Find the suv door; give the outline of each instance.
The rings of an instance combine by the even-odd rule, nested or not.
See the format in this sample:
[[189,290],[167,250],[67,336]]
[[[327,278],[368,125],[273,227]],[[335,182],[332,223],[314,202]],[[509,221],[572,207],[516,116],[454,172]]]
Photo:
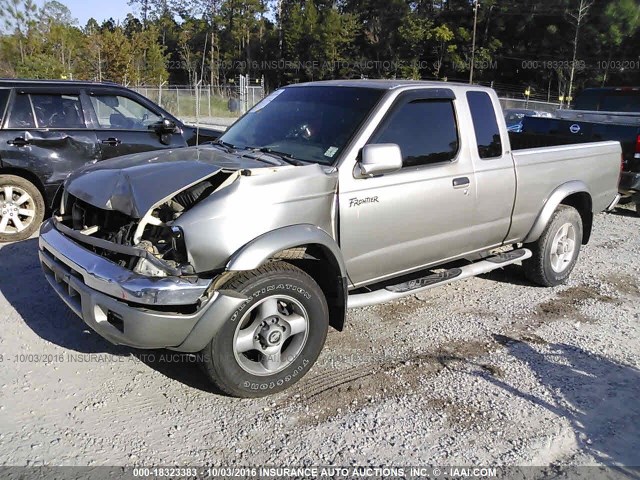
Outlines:
[[177,126],[173,131],[168,130],[160,131],[160,125],[164,119],[162,113],[154,108],[151,104],[132,97],[125,92],[106,91],[96,89],[88,92],[94,118],[95,130],[100,146],[102,159],[106,159],[124,155],[148,151],[183,147],[187,146],[182,134]]
[[44,186],[48,197],[52,198],[57,188],[70,173],[88,163],[100,160],[95,133],[87,128],[85,112],[78,89],[49,87],[45,89],[15,89],[11,96],[0,135],[0,156],[3,166],[25,170],[37,176]]
[[356,178],[353,170],[341,168],[339,202],[340,224],[340,240],[352,284],[357,286],[415,270],[472,251],[478,247],[473,234],[476,190],[473,166],[469,158],[467,142],[459,132],[453,91],[439,88],[438,94],[431,94],[427,91],[412,91],[400,95],[367,144],[398,144],[402,150],[404,165],[400,171],[372,178]]

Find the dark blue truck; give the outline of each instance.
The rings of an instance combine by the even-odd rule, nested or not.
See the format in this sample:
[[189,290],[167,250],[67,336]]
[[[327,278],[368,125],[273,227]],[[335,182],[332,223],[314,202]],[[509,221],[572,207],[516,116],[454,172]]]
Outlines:
[[544,146],[609,140],[620,141],[623,150],[622,167],[619,188],[623,203],[633,202],[636,206],[636,210],[640,215],[640,87],[598,88],[585,89],[576,99],[574,108],[570,110],[557,110],[555,118],[524,117],[521,134],[512,135],[512,144],[530,146]]

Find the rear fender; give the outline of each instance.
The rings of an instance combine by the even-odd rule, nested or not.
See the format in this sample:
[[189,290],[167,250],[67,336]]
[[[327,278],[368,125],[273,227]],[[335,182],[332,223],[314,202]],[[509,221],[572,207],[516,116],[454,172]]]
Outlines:
[[[591,196],[588,186],[583,181],[570,181],[557,188],[548,198],[542,210],[539,214],[532,228],[523,243],[531,243],[537,241],[543,233],[553,214],[561,204],[565,203],[565,200],[573,195],[581,193],[588,195],[590,200]],[[592,215],[592,211],[580,213],[584,221],[585,215]]]

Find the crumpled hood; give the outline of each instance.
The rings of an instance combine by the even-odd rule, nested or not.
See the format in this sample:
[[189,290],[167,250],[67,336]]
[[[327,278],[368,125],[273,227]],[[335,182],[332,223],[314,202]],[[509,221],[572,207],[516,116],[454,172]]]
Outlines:
[[141,218],[157,203],[188,187],[206,179],[223,170],[231,171],[269,167],[274,165],[238,155],[227,153],[214,146],[200,146],[171,150],[155,151],[129,155],[98,163],[84,168],[71,175],[65,183],[65,190],[72,195],[98,208],[117,211],[135,218]]

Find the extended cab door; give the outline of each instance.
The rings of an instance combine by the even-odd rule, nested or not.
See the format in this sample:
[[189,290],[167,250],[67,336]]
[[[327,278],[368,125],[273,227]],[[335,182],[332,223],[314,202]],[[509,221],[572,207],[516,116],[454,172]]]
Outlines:
[[100,147],[102,160],[124,155],[148,151],[184,147],[188,145],[178,127],[174,132],[160,133],[155,127],[163,120],[162,112],[154,108],[152,104],[131,96],[126,91],[118,92],[111,90],[92,89],[87,92],[89,97],[93,112],[96,133]]
[[491,96],[486,90],[466,91],[466,97],[469,113],[465,118],[471,118],[471,123],[467,129],[469,134],[470,154],[473,161],[476,181],[475,226],[473,234],[476,241],[487,247],[493,247],[502,244],[509,232],[516,193],[516,174],[514,161],[509,148],[508,136],[505,121],[497,116],[502,110],[497,97]]
[[25,170],[37,176],[44,185],[48,195],[52,195],[57,187],[70,173],[88,163],[95,162],[100,158],[95,133],[86,125],[86,113],[81,102],[79,90],[73,87],[43,87],[41,88],[15,88],[12,93],[0,136],[0,154],[3,166]]
[[340,168],[339,214],[340,218],[340,240],[351,282],[356,286],[417,269],[480,248],[482,242],[475,234],[476,177],[469,156],[469,144],[458,125],[459,109],[453,93],[450,89],[411,90],[400,95],[366,144],[398,144],[402,150],[404,165],[400,171],[371,178],[358,178],[354,163],[345,162]]

